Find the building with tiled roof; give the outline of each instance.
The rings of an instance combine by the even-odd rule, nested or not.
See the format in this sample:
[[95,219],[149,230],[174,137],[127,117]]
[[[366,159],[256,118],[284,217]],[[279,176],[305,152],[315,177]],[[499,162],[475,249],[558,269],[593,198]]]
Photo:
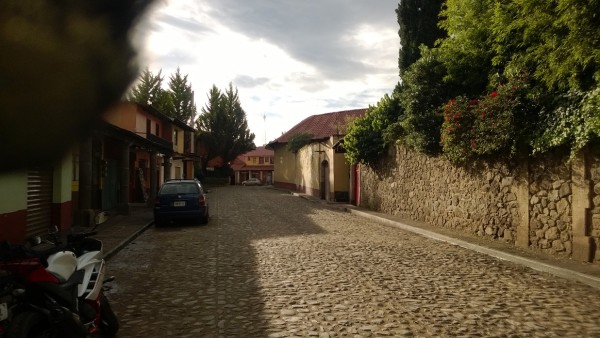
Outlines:
[[231,167],[234,171],[235,179],[235,184],[240,184],[244,181],[250,178],[258,178],[264,184],[272,184],[272,180],[274,168],[274,151],[270,149],[266,149],[265,147],[257,147],[256,149],[241,155],[231,162]]
[[287,143],[292,136],[301,133],[307,133],[312,134],[314,140],[322,139],[326,139],[332,136],[342,136],[346,134],[347,128],[351,121],[365,114],[366,109],[355,109],[353,110],[349,110],[322,114],[310,116],[305,119],[293,127],[288,131],[269,144],[270,145],[278,143]]
[[[348,127],[356,118],[364,116],[367,109],[363,108],[310,116],[267,145],[267,147],[274,150],[274,180],[273,184],[277,187],[306,193],[330,201],[352,201],[354,166],[346,162],[343,148],[338,146],[346,134]],[[290,140],[301,133],[309,136],[308,143],[295,152],[290,151],[287,146]]]

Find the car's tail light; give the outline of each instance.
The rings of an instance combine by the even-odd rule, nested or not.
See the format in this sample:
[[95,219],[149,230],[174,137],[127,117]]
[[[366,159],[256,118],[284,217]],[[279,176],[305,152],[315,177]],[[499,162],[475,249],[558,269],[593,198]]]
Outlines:
[[160,207],[160,199],[158,198],[156,198],[155,203],[155,207]]
[[205,195],[201,194],[198,199],[199,205],[203,206],[206,205],[206,199]]

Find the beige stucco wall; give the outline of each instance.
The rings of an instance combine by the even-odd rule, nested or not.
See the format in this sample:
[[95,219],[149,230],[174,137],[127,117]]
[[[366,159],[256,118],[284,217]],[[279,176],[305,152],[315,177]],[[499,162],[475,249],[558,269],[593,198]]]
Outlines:
[[320,152],[318,145],[314,144],[310,144],[300,149],[296,155],[296,165],[297,179],[296,184],[308,193],[315,194],[318,189],[319,191],[319,165],[324,156]]
[[274,182],[278,182],[283,184],[296,185],[296,155],[286,150],[285,144],[279,145],[274,148]]
[[348,200],[350,188],[350,167],[346,162],[343,154],[336,154],[332,146],[338,139],[333,137],[322,142],[315,142],[305,146],[295,154],[288,152],[285,145],[279,145],[274,148],[274,160],[275,164],[274,175],[274,181],[276,185],[305,192],[314,196],[321,196],[321,183],[322,175],[326,174],[323,170],[322,163],[327,160],[328,166],[328,183],[326,187],[327,194],[326,199],[330,201],[343,200]]

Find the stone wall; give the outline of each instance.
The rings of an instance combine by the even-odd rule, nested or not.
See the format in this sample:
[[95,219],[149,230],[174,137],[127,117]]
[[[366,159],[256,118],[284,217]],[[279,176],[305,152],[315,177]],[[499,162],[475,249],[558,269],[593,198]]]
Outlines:
[[529,204],[530,228],[529,239],[531,247],[554,254],[563,254],[570,255],[572,251],[572,223],[571,210],[572,198],[570,165],[566,164],[568,159],[565,155],[561,156],[554,156],[548,155],[529,162]]
[[[376,170],[367,166],[361,166],[361,206],[374,210],[426,223],[433,226],[450,229],[541,251],[554,255],[572,256],[574,245],[581,251],[595,251],[600,239],[600,157],[597,151],[589,151],[582,172],[587,173],[596,184],[593,190],[593,204],[589,224],[580,224],[576,229],[584,229],[582,233],[574,233],[573,200],[573,165],[564,153],[551,154],[516,165],[500,164],[482,164],[476,168],[465,168],[454,166],[442,157],[432,157],[417,153],[399,145],[386,156]],[[590,260],[600,261],[600,254],[592,254]],[[573,236],[589,240],[589,245],[580,240],[574,241]],[[585,193],[577,193],[579,203]]]
[[600,261],[600,146],[593,146],[590,150],[590,185],[592,186],[591,193],[592,203],[590,213],[590,224],[591,222],[590,230],[590,234],[593,240],[595,255],[596,260]]

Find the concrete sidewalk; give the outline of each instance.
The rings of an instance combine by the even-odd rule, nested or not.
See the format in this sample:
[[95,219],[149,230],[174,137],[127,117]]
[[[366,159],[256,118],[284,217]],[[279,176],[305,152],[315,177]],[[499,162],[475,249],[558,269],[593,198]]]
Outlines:
[[153,224],[153,209],[143,204],[131,204],[129,215],[112,214],[108,213],[108,220],[96,227],[98,233],[95,237],[103,242],[105,260],[108,260],[120,250]]
[[[479,237],[456,233],[449,230],[436,228],[420,223],[385,214],[369,211],[349,204],[329,203],[309,195],[296,192],[289,193],[315,203],[319,203],[335,209],[352,213],[370,220],[376,222],[408,231],[439,241],[443,241],[504,260],[529,267],[533,269],[549,273],[562,278],[583,283],[600,290],[600,265],[574,261],[570,259],[551,256],[530,250],[517,248],[501,241],[494,241]],[[109,260],[115,254],[144,231],[153,225],[153,218],[152,209],[144,205],[130,205],[130,215],[109,215],[108,220],[97,227],[98,234],[96,237],[104,242],[105,259]]]

